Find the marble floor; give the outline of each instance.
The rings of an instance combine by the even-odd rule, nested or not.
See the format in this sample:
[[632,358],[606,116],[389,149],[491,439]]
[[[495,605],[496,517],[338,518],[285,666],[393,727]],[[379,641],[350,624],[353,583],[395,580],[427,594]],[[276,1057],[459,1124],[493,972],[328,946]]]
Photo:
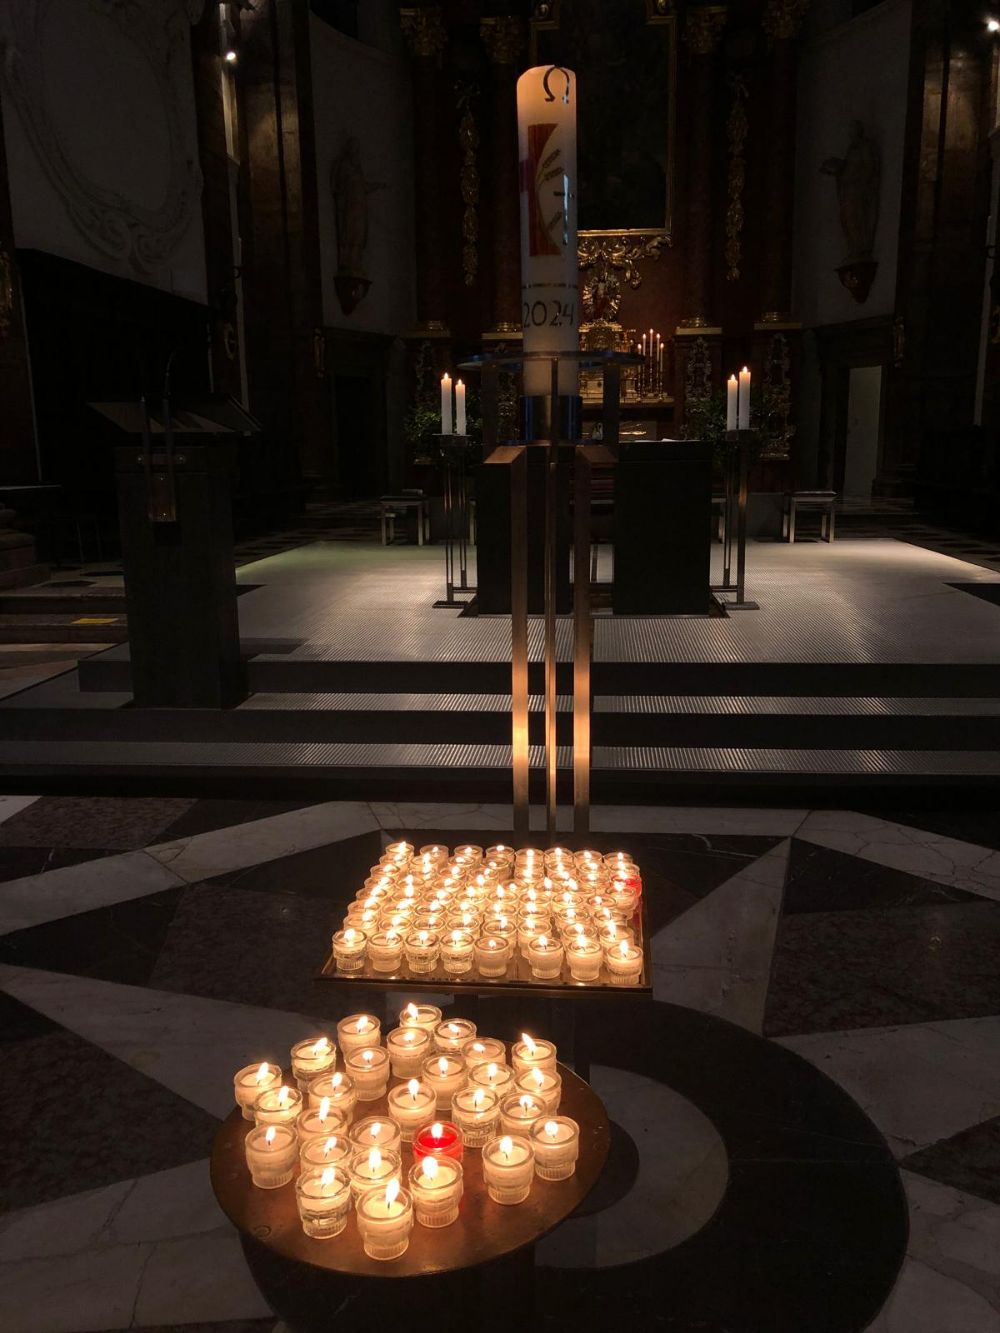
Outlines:
[[[643,865],[654,969],[654,1000],[634,1005],[622,1040],[607,1021],[576,1020],[613,1128],[608,1171],[583,1209],[539,1245],[535,1324],[542,1329],[630,1327],[715,1333],[1000,1333],[1000,823],[993,812],[600,807],[594,810],[594,846],[629,845]],[[313,982],[333,918],[391,835],[426,829],[425,841],[510,840],[507,806],[0,796],[0,1087],[11,1116],[0,1186],[0,1328],[15,1333],[273,1333],[282,1328],[253,1283],[237,1236],[211,1195],[207,1161],[217,1124],[231,1110],[231,1071],[253,1058],[283,1059],[291,1042],[343,1012],[343,998]],[[504,1030],[525,1015],[484,999],[479,1022]],[[567,1016],[550,1005],[535,1016],[564,1032]],[[363,1309],[329,1327],[366,1328]]]

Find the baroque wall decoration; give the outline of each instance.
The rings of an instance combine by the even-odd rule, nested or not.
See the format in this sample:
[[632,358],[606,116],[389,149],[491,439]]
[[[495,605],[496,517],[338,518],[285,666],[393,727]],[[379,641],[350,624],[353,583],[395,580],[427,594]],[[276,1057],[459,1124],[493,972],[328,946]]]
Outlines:
[[741,274],[742,250],[742,236],[745,219],[743,199],[746,176],[746,162],[745,157],[748,122],[746,106],[748,94],[745,82],[741,77],[735,76],[730,79],[731,101],[727,122],[727,148],[728,156],[726,230],[725,252],[727,281],[737,281]]
[[713,391],[713,370],[711,350],[706,339],[699,335],[689,345],[685,368],[685,409],[711,398]]
[[642,279],[639,264],[642,259],[657,259],[667,240],[666,236],[655,234],[642,236],[595,234],[585,236],[581,234],[578,241],[578,266],[582,271],[597,266],[620,271],[624,280],[635,290],[640,286]]
[[479,136],[472,105],[476,95],[475,85],[460,85],[457,94],[457,103],[460,116],[458,130],[461,155],[460,185],[463,204],[462,234],[463,238],[463,272],[465,286],[474,285],[478,269],[478,236],[479,232],[478,209],[480,190],[478,159]]
[[166,123],[169,162],[160,205],[146,208],[120,191],[98,184],[74,163],[56,123],[49,101],[45,65],[46,46],[44,32],[47,21],[55,16],[60,0],[19,0],[8,11],[0,52],[0,75],[12,105],[16,107],[33,150],[49,182],[61,197],[72,223],[93,249],[146,275],[165,265],[189,226],[199,204],[202,182],[193,130],[182,95],[191,78],[187,28],[200,19],[205,0],[88,0],[89,10],[113,24],[147,62]]
[[762,408],[764,444],[759,457],[772,460],[784,460],[790,457],[791,444],[795,431],[792,408],[791,352],[788,338],[781,332],[774,332],[768,340],[763,361],[763,377]]

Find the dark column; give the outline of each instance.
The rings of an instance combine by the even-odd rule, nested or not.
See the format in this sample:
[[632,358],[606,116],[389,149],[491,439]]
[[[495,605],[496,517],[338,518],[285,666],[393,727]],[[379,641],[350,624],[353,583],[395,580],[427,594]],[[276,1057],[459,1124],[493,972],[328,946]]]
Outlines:
[[520,240],[516,84],[524,53],[524,31],[522,21],[514,15],[480,20],[480,32],[491,63],[492,159],[489,166],[488,196],[492,212],[493,232],[492,260],[493,280],[491,340],[520,337]]
[[687,106],[688,144],[687,217],[683,244],[686,276],[684,318],[680,321],[683,327],[704,328],[713,324],[713,232],[714,140],[715,54],[726,20],[726,7],[689,8],[683,36],[688,50]]
[[25,334],[20,284],[15,264],[15,248],[1,105],[0,106],[0,481],[9,484],[33,483],[39,480],[37,469],[28,352]]

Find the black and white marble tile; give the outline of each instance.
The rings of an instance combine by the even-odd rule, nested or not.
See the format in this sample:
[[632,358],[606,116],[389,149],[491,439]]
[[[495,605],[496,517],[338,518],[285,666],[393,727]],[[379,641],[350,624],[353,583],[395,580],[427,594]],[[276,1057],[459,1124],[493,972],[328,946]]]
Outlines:
[[0,883],[0,935],[6,934],[161,892],[184,884],[184,880],[143,850],[112,855],[40,874]]

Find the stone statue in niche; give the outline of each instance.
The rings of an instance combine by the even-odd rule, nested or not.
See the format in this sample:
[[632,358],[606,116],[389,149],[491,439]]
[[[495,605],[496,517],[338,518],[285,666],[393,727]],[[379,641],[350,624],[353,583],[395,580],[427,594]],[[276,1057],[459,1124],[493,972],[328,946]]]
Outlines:
[[879,146],[859,120],[851,124],[849,143],[843,157],[831,157],[822,162],[821,171],[835,178],[840,222],[846,246],[846,256],[836,270],[843,285],[859,303],[867,299],[877,268],[873,255],[879,213],[881,168]]
[[335,288],[345,315],[350,315],[366,294],[371,284],[366,272],[365,254],[368,238],[368,194],[384,187],[384,183],[367,180],[362,166],[360,143],[356,137],[349,137],[332,165],[330,181],[334,201],[337,233],[337,272],[335,278]]

